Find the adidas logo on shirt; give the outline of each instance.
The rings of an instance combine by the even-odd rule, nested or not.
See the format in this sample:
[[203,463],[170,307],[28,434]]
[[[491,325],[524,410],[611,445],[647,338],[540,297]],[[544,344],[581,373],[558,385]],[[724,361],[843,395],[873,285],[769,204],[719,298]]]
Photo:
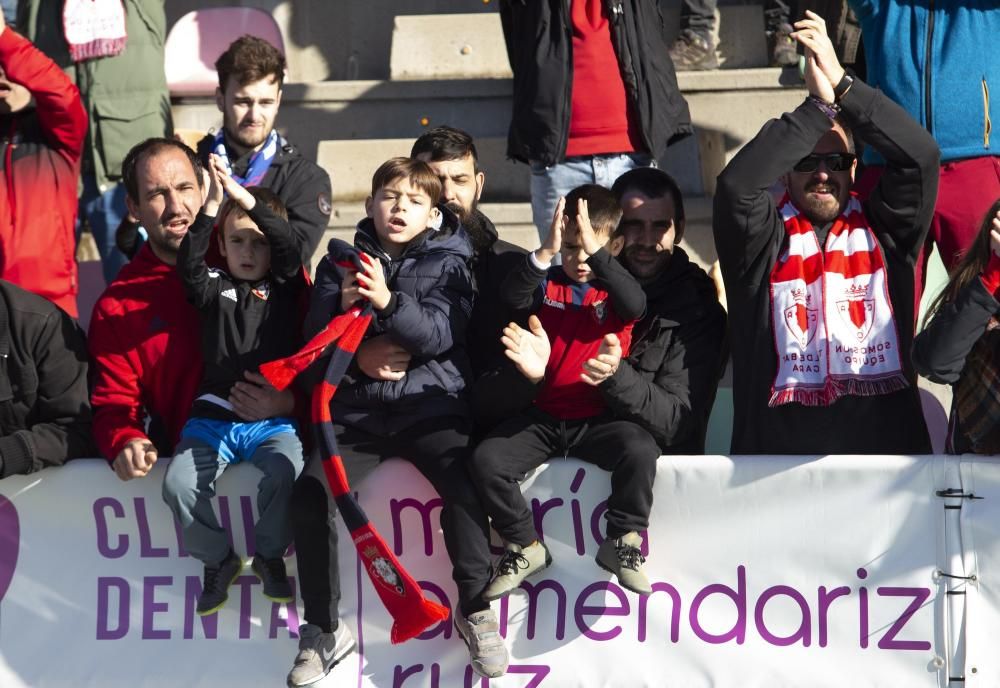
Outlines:
[[221,293],[221,297],[229,299],[235,302],[238,300],[236,291],[233,287],[222,292]]

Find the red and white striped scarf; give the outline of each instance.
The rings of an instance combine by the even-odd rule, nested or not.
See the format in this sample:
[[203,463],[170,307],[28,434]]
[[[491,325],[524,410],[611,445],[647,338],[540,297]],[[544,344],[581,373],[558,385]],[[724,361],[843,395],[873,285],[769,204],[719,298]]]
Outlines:
[[125,9],[121,0],[65,0],[63,11],[63,23],[64,33],[73,61],[78,62],[89,59],[117,55],[123,51],[127,42]]
[[788,241],[770,275],[772,328],[778,365],[768,406],[797,402],[809,406],[828,406],[844,395],[877,396],[906,388],[909,384],[903,372],[898,333],[888,289],[886,268],[881,249],[853,193],[845,211],[835,219],[822,250],[811,222],[803,216],[786,195],[780,206]]

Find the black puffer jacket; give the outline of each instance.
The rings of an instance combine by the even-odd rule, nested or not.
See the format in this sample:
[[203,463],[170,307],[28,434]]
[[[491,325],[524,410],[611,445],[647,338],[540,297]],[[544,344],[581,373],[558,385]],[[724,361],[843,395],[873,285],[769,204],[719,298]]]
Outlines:
[[44,467],[62,465],[67,459],[97,455],[91,435],[91,412],[87,383],[87,350],[84,336],[77,323],[52,303],[9,282],[0,280],[0,478],[11,475],[32,473]]
[[[412,356],[405,375],[399,382],[370,379],[353,364],[339,387],[333,402],[333,417],[339,422],[377,434],[395,434],[427,418],[451,415],[466,416],[469,411],[463,398],[466,385],[472,379],[465,338],[473,303],[474,287],[468,264],[472,251],[468,236],[455,215],[440,205],[444,219],[441,230],[428,230],[411,241],[398,259],[392,260],[378,244],[372,219],[365,219],[359,223],[353,246],[380,260],[392,298],[386,308],[375,315],[366,337],[386,334]],[[316,281],[305,326],[307,340],[319,332],[334,315],[341,313],[340,294],[344,271],[338,265],[352,250],[348,243],[335,239],[330,242],[327,254],[317,267]]]
[[[532,159],[551,166],[564,158],[568,138],[573,80],[571,0],[500,0],[500,11],[509,59],[514,75],[513,109],[508,142],[507,156],[526,162]],[[629,102],[637,119],[647,151],[655,158],[662,159],[668,145],[693,132],[688,106],[680,92],[665,38],[660,3],[649,0],[605,0],[611,23],[612,38]]]

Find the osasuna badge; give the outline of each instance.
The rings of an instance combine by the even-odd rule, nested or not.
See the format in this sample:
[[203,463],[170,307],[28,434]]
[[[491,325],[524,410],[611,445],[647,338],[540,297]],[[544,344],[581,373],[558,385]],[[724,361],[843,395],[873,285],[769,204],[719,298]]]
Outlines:
[[266,282],[253,289],[251,293],[261,299],[266,301],[269,297],[270,285]]
[[855,336],[858,342],[864,341],[870,333],[874,320],[875,304],[873,299],[850,299],[836,302],[837,310],[842,319],[848,326],[853,328]]
[[392,591],[401,596],[405,596],[405,592],[400,574],[389,560],[379,554],[379,550],[374,547],[368,547],[363,552],[364,557],[368,560],[369,570],[372,579],[385,588]]
[[818,310],[813,308],[807,308],[805,304],[797,302],[783,310],[784,323],[802,349],[806,349],[816,334],[818,322]]
[[603,324],[607,316],[607,301],[601,301],[593,304],[593,313],[598,323],[602,323]]

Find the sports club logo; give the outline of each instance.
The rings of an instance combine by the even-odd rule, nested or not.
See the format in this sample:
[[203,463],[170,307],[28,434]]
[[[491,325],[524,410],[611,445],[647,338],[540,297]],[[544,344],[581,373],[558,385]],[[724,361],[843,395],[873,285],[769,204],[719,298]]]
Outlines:
[[818,324],[818,309],[808,307],[810,299],[802,289],[792,289],[792,295],[794,303],[783,311],[785,325],[799,344],[802,349],[806,349],[808,345],[815,337]]
[[2,601],[13,579],[19,551],[19,522],[18,515],[13,503],[0,494],[0,601]]
[[855,335],[858,342],[864,341],[870,333],[874,320],[874,300],[864,298],[868,291],[864,286],[852,286],[845,290],[846,299],[836,302],[837,311],[844,322],[855,330]]
[[381,555],[376,547],[367,547],[362,554],[367,561],[372,579],[382,586],[401,596],[405,595],[405,590],[402,583],[402,577],[390,561]]

